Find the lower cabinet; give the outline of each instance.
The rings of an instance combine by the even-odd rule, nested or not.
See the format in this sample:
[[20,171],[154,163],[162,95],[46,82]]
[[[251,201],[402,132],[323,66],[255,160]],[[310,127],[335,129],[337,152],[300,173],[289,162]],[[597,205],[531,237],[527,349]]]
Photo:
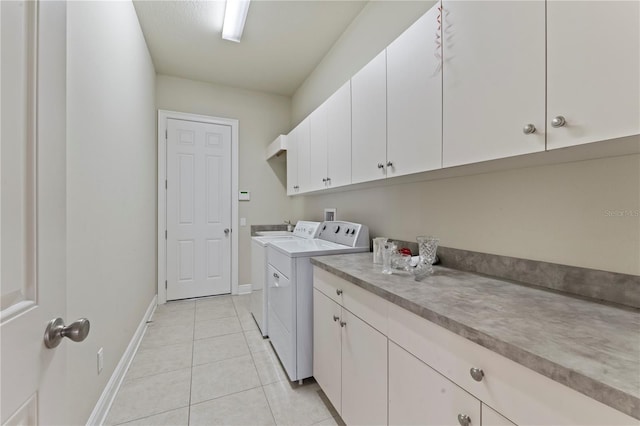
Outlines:
[[394,343],[389,341],[389,425],[417,425],[452,426],[465,425],[467,421],[469,426],[481,424],[481,402],[418,359]]
[[382,334],[316,289],[314,289],[314,377],[347,425],[387,425],[387,338]]

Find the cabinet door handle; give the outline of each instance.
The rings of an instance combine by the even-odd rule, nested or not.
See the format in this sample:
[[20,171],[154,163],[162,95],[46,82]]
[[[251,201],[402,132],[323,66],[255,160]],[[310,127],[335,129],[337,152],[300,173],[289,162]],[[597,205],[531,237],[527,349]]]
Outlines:
[[327,178],[323,178],[322,180],[325,184],[327,182]]
[[556,116],[553,120],[552,118],[551,125],[552,127],[557,128],[565,126],[566,122],[566,119],[562,116]]
[[343,291],[344,290],[338,289],[336,289],[336,293],[338,296],[342,295]]
[[386,163],[387,167],[393,167],[393,163],[390,161],[389,161]]
[[471,368],[470,370],[470,374],[473,379],[478,382],[482,381],[484,376],[484,373],[482,369],[476,368]]
[[340,321],[340,325],[341,327],[345,327],[347,323],[343,321]]
[[377,166],[379,169],[383,169],[384,168],[384,164],[382,163],[378,163]]
[[333,314],[333,318],[334,322],[338,321],[340,318],[338,316],[334,315]]
[[529,124],[531,123],[527,124],[523,127],[523,132],[525,135],[532,134],[536,132],[536,128],[534,124]]
[[276,273],[274,271],[273,276],[274,278],[278,279],[281,277]]
[[471,420],[469,416],[465,414],[458,414],[458,419],[460,426],[470,426],[471,422]]

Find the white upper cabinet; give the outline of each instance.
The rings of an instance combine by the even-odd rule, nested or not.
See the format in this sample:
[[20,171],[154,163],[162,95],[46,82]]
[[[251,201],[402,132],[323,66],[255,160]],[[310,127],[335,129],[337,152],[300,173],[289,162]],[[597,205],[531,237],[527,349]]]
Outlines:
[[[447,167],[525,154],[545,150],[545,1],[453,1],[443,0],[443,35],[443,166]],[[574,13],[574,26],[580,20]],[[599,34],[608,30],[601,27]]]
[[327,174],[327,138],[328,134],[327,117],[327,101],[310,114],[308,118],[309,122],[309,151],[310,159],[314,159],[309,163],[309,182],[308,189],[312,191],[326,188]]
[[296,134],[298,128],[294,128],[287,136],[287,150],[286,154],[287,166],[287,195],[291,196],[296,194],[299,187],[298,182],[298,147]]
[[349,80],[327,100],[327,125],[328,129],[327,142],[327,154],[328,158],[327,169],[327,187],[334,187],[346,185],[351,183],[351,167],[352,163],[351,150],[351,82]]
[[[551,149],[632,135],[640,134],[640,1],[547,1],[547,112],[547,147]],[[566,123],[561,127],[552,127],[552,120],[559,116],[564,117]]]
[[441,168],[442,164],[442,88],[440,32],[438,21],[439,11],[435,5],[391,44],[387,50],[387,163],[392,165],[387,167],[387,177],[420,172]]
[[309,174],[310,162],[310,132],[309,119],[308,117],[300,123],[297,127],[299,130],[296,136],[298,147],[298,159],[297,163],[298,171],[298,193],[307,192],[309,191],[310,178]]
[[386,178],[386,51],[383,51],[351,78],[352,104],[352,184]]
[[309,132],[309,118],[307,118],[291,131],[287,137],[287,195],[294,195],[309,191],[309,182],[310,148],[309,141],[310,137]]

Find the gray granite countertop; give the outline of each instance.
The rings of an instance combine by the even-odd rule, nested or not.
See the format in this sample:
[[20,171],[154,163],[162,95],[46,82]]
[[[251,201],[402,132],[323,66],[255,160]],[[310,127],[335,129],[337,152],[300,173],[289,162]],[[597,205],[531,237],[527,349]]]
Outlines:
[[312,264],[334,274],[472,341],[635,418],[640,420],[640,311],[598,303],[550,291],[476,274],[435,266],[433,275],[417,283],[409,273],[399,271],[390,276],[379,273],[380,266],[372,263],[372,253],[354,254],[325,256],[312,258]]

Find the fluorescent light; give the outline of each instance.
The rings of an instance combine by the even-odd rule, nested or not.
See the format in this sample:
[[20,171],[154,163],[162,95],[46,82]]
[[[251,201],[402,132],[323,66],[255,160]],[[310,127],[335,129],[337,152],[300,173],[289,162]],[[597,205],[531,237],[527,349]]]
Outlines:
[[226,0],[226,4],[222,34],[223,39],[236,42],[240,42],[242,35],[248,11],[250,0]]

